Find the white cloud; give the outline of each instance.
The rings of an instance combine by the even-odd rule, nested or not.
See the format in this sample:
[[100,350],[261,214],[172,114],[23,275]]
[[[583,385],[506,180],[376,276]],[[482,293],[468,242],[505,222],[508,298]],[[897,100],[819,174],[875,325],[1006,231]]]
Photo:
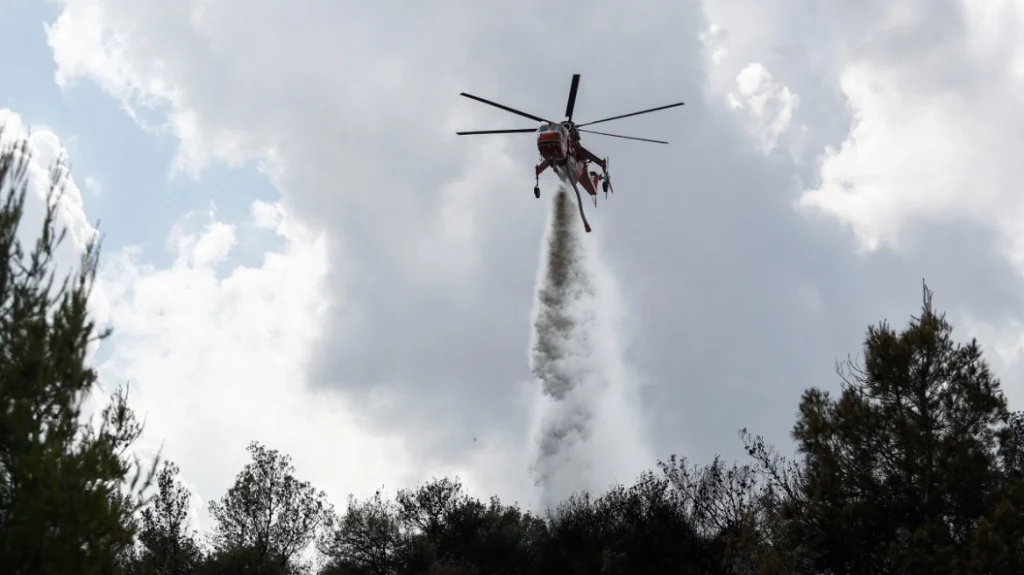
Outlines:
[[[843,132],[832,146],[820,133],[811,153],[819,154],[815,182],[805,188],[796,205],[806,213],[822,214],[851,230],[862,254],[888,247],[909,258],[922,234],[955,224],[962,230],[993,232],[999,249],[1018,276],[1024,275],[1024,197],[1020,193],[1019,153],[1024,141],[1024,5],[1019,2],[987,2],[979,0],[872,2],[843,5],[811,12],[783,2],[734,2],[704,0],[705,15],[727,33],[705,34],[707,49],[720,63],[709,68],[709,84],[720,93],[725,85],[723,75],[733,72],[742,60],[770,61],[788,69],[787,83],[818,87],[816,92],[800,93],[804,102],[812,101],[825,114],[834,90],[846,108],[832,107],[832,118],[842,118]],[[1022,322],[1014,317],[985,320],[958,303],[971,335],[979,334],[1002,370],[1020,370]],[[798,46],[783,55],[776,47],[791,45],[799,37]],[[828,121],[814,117],[815,128],[825,127]],[[995,290],[1014,289],[1000,284]]]
[[944,95],[924,94],[900,85],[897,71],[885,70],[871,63],[848,66],[843,76],[842,89],[848,99],[855,118],[850,134],[839,150],[828,149],[820,161],[821,184],[815,189],[806,191],[801,200],[801,206],[816,208],[850,225],[867,249],[875,249],[885,243],[898,246],[903,235],[916,224],[966,220],[985,225],[1002,221],[1008,231],[1014,228],[1015,210],[1005,211],[1007,207],[1020,203],[1004,178],[1010,171],[1005,152],[989,146],[1003,146],[1018,138],[1012,134],[998,135],[1001,142],[993,142],[985,135],[996,136],[995,126],[986,126],[985,112],[965,112],[976,105],[952,92]]
[[[9,109],[0,109],[0,125],[3,129],[3,145],[27,137],[32,160],[28,169],[28,190],[21,236],[28,247],[38,235],[44,213],[46,196],[52,185],[52,170],[58,160],[68,158],[65,149],[56,133],[44,126],[27,126],[20,115]],[[66,270],[77,266],[80,255],[89,241],[96,236],[97,230],[87,221],[82,194],[65,164],[62,177],[63,181],[61,202],[57,212],[56,226],[67,230],[67,237],[57,254],[58,264]]]
[[319,335],[319,319],[328,303],[323,294],[327,261],[325,239],[304,229],[277,205],[254,204],[254,213],[276,212],[285,245],[280,252],[267,252],[260,267],[235,266],[222,278],[213,269],[227,258],[235,242],[234,227],[209,216],[205,228],[196,234],[177,229],[173,264],[162,270],[139,262],[137,249],[127,248],[107,256],[100,284],[109,297],[115,334],[108,342],[112,354],[100,367],[106,387],[128,381],[133,387],[129,401],[146,422],[142,451],[152,453],[162,443],[165,455],[179,464],[184,478],[194,484],[199,496],[206,501],[220,496],[245,462],[245,445],[253,439],[292,455],[300,474],[329,492],[334,502],[343,502],[347,492],[365,493],[384,483],[393,487],[407,481],[415,463],[399,438],[363,431],[359,408],[339,395],[307,388],[305,372],[310,342]]
[[745,114],[746,124],[752,136],[756,139],[758,150],[765,155],[770,154],[776,147],[781,136],[790,129],[794,113],[798,107],[800,100],[784,83],[774,79],[769,71],[760,63],[750,63],[742,69],[736,77],[737,93],[730,92],[727,97],[731,107]]
[[[901,248],[909,233],[924,226],[956,221],[992,228],[1001,235],[1007,255],[1019,265],[1024,265],[1024,202],[1019,193],[1019,159],[1016,151],[1023,144],[1024,108],[1020,66],[1024,28],[1020,7],[1010,3],[993,4],[958,1],[960,24],[925,37],[901,58],[885,58],[886,52],[857,59],[845,65],[840,86],[853,116],[850,134],[838,150],[828,150],[821,162],[821,185],[803,195],[802,204],[822,211],[851,226],[867,250],[886,244]],[[927,6],[907,3],[900,19],[914,32],[932,23],[927,20]]]
[[267,252],[260,267],[235,266],[219,277],[215,268],[228,260],[235,241],[234,226],[217,220],[215,209],[206,213],[206,225],[198,232],[187,231],[197,214],[188,214],[169,236],[175,260],[163,270],[138,261],[139,249],[128,247],[107,256],[98,286],[109,298],[114,335],[104,343],[111,353],[100,367],[102,380],[108,389],[122,382],[131,382],[130,403],[147,425],[137,451],[149,456],[162,447],[164,455],[179,464],[183,480],[194,491],[198,526],[210,526],[204,502],[220,497],[246,461],[245,444],[254,440],[292,456],[299,474],[327,492],[335,505],[342,505],[348,492],[364,496],[383,485],[388,491],[406,487],[429,476],[458,474],[473,493],[489,493],[500,484],[503,495],[526,502],[532,493],[524,473],[526,452],[518,437],[492,432],[481,433],[464,459],[436,462],[427,454],[411,452],[407,437],[411,430],[381,431],[367,420],[367,403],[328,389],[310,389],[306,372],[312,342],[319,336],[324,310],[331,304],[325,296],[324,280],[328,263],[325,238],[304,227],[279,204],[259,201],[252,203],[252,218],[261,228],[273,227],[286,244],[280,251]]
[[793,125],[800,103],[800,96],[782,80],[771,73],[772,66],[764,61],[773,52],[779,52],[782,46],[771,34],[762,32],[762,25],[770,30],[778,12],[762,7],[766,3],[720,2],[704,0],[705,16],[709,21],[707,27],[698,34],[707,64],[706,96],[714,102],[723,104],[736,113],[738,121],[753,139],[755,148],[764,155],[772,154],[782,139],[793,160],[799,163],[807,127],[801,124]]
[[102,187],[98,180],[91,176],[86,176],[84,181],[86,189],[94,196],[100,196],[102,193]]
[[[27,191],[23,214],[18,236],[25,250],[30,251],[39,236],[45,212],[46,198],[53,184],[53,169],[58,161],[67,159],[66,151],[59,136],[52,130],[44,126],[28,126],[19,114],[9,109],[0,109],[0,126],[3,130],[0,144],[4,145],[28,137],[29,151],[32,158],[27,171]],[[58,231],[65,230],[66,236],[54,254],[57,278],[61,278],[79,268],[81,257],[89,241],[97,236],[98,230],[88,221],[81,192],[65,163],[63,170],[60,201],[56,214],[55,224]],[[93,294],[90,305],[94,317],[101,325],[107,317],[107,303],[103,293],[99,291]]]
[[704,46],[708,57],[711,63],[715,66],[720,65],[729,52],[725,45],[724,41],[727,36],[727,32],[722,29],[719,25],[711,22],[706,29],[698,34],[698,38]]
[[[722,91],[721,75],[739,66],[742,60],[766,58],[775,61],[802,85],[822,85],[840,92],[846,103],[849,123],[848,133],[840,145],[808,150],[819,156],[819,183],[804,192],[799,206],[818,210],[853,228],[862,249],[873,250],[885,245],[904,248],[906,239],[922,226],[954,221],[993,226],[1003,233],[1009,248],[1022,252],[1021,215],[1023,205],[1015,189],[1017,159],[1011,151],[1019,147],[1024,113],[1020,98],[1024,24],[1017,4],[951,0],[935,3],[906,0],[894,3],[871,3],[811,13],[775,2],[727,2],[704,0],[706,15],[726,31],[730,49],[726,62],[709,70],[711,85]],[[771,93],[777,94],[781,113],[761,126],[785,126],[785,86],[774,86],[763,65],[749,65],[737,77],[741,93],[755,94],[758,101],[771,101]],[[787,51],[796,29],[813,31]],[[745,110],[757,109],[739,96],[735,96]],[[773,128],[762,142],[770,147]]]
[[273,203],[257,200],[251,204],[251,216],[257,228],[267,230],[277,229],[285,222],[283,209],[281,205],[277,203]]
[[[173,168],[196,177],[214,160],[236,166],[251,159],[271,164],[270,172],[286,200],[309,223],[344,233],[331,218],[338,210],[362,214],[360,220],[388,222],[368,231],[385,251],[376,263],[394,262],[414,274],[408,279],[437,283],[439,277],[462,280],[476,271],[480,240],[474,231],[510,202],[510,196],[490,190],[507,185],[509,169],[529,170],[510,161],[498,141],[480,144],[471,153],[477,158],[464,173],[440,174],[433,168],[419,174],[409,171],[412,165],[450,166],[454,143],[438,147],[436,135],[456,117],[469,118],[465,101],[458,101],[446,87],[463,84],[458,36],[430,37],[433,53],[401,54],[387,47],[389,38],[407,44],[428,31],[435,20],[457,25],[457,1],[423,13],[403,6],[404,21],[376,13],[311,1],[304,10],[278,3],[128,2],[121,0],[64,0],[61,15],[45,30],[57,64],[56,81],[66,87],[79,78],[95,81],[145,126],[137,110],[147,108],[167,111],[165,127],[181,142]],[[401,230],[401,241],[390,228]]]

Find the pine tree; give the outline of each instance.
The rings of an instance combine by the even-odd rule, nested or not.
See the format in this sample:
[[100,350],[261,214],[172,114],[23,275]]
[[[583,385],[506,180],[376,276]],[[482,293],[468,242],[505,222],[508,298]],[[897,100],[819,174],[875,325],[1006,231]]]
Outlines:
[[4,573],[29,575],[111,573],[132,544],[134,534],[133,517],[138,491],[148,484],[138,461],[130,461],[124,453],[141,433],[141,426],[128,406],[126,390],[118,389],[94,426],[83,417],[83,402],[98,384],[96,372],[86,364],[87,347],[110,332],[99,333],[86,310],[94,280],[99,253],[98,242],[89,242],[77,271],[57,282],[54,252],[65,236],[56,229],[55,215],[68,175],[63,156],[53,166],[42,230],[31,252],[27,254],[18,238],[29,182],[30,146],[24,137],[0,148],[0,379],[0,564]]
[[862,366],[847,361],[840,371],[844,383],[839,399],[832,399],[826,391],[811,388],[803,395],[794,432],[802,458],[799,496],[791,502],[787,511],[792,537],[810,552],[815,573],[949,573],[968,556],[976,525],[1003,496],[1006,483],[999,457],[1000,444],[1005,442],[1009,412],[998,381],[988,368],[977,341],[959,345],[952,339],[952,327],[942,314],[934,312],[931,292],[925,287],[922,313],[898,334],[884,322],[868,329]]

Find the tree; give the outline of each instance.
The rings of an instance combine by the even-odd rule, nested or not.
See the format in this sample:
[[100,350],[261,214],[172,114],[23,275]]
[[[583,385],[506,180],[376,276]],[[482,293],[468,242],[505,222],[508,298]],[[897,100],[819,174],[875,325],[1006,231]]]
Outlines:
[[337,526],[319,545],[320,551],[330,559],[326,573],[357,573],[365,575],[391,575],[397,571],[397,556],[403,544],[403,534],[398,517],[397,508],[393,502],[383,497],[379,490],[370,498],[362,503],[350,495],[345,515],[335,522]]
[[465,493],[460,480],[433,479],[413,490],[401,490],[397,496],[398,515],[407,538],[400,557],[400,569],[405,573],[496,573],[527,573],[531,562],[531,516],[522,513],[514,506],[505,506],[496,498],[485,504]]
[[777,511],[780,500],[778,492],[762,478],[754,466],[733,464],[729,467],[717,455],[709,465],[688,467],[685,459],[672,456],[667,462],[659,462],[660,470],[673,491],[673,499],[685,526],[693,531],[691,545],[695,550],[685,554],[692,561],[690,569],[711,572],[746,574],[764,572],[764,551],[777,546],[775,534]]
[[157,477],[158,494],[142,512],[138,533],[138,540],[141,545],[141,551],[133,562],[133,572],[140,575],[158,574],[165,575],[187,575],[192,573],[202,561],[203,556],[194,532],[189,529],[189,503],[192,495],[177,479],[179,468],[171,462],[166,462]]
[[590,493],[573,494],[555,508],[546,512],[548,536],[542,549],[540,559],[542,571],[578,574],[593,573],[600,573],[604,563],[616,565],[624,562],[623,558],[615,556],[605,557],[607,548],[609,521],[600,515],[601,510]]
[[142,431],[127,403],[127,392],[119,388],[101,414],[98,427],[82,419],[84,398],[96,387],[97,375],[86,363],[88,346],[110,332],[98,332],[86,309],[98,264],[99,243],[91,240],[82,256],[79,269],[57,282],[54,255],[67,230],[57,231],[54,217],[68,174],[63,156],[53,166],[41,234],[27,256],[18,236],[25,203],[31,154],[27,138],[0,148],[0,338],[0,564],[6,574],[110,573],[132,544],[134,532],[132,517],[138,503],[137,492],[149,484],[139,463],[128,458],[125,453]]
[[221,560],[249,564],[283,572],[294,567],[294,561],[320,534],[323,528],[331,524],[333,512],[324,492],[316,490],[308,482],[296,480],[290,458],[254,442],[247,448],[253,459],[238,475],[233,485],[219,502],[210,502],[210,512],[216,522],[212,538],[213,545]]
[[632,486],[615,485],[596,498],[586,493],[575,494],[548,513],[547,536],[539,556],[539,572],[610,575],[617,573],[728,573],[725,550],[725,536],[738,522],[745,507],[733,505],[747,495],[740,488],[741,482],[725,479],[731,476],[719,461],[703,469],[690,469],[674,457],[661,465],[661,473],[643,472]]
[[618,555],[618,560],[613,562],[606,561],[605,571],[614,570],[626,573],[660,573],[674,572],[707,573],[705,565],[710,557],[706,542],[713,540],[714,536],[706,540],[697,534],[690,516],[686,512],[678,493],[673,491],[671,483],[663,476],[645,471],[631,487],[615,486],[597,500],[598,515],[606,525],[603,546],[606,552]]
[[[812,573],[952,573],[967,569],[980,522],[997,504],[1011,496],[1000,456],[1000,446],[1012,446],[1010,416],[998,381],[991,373],[975,340],[964,346],[953,342],[951,325],[932,309],[932,294],[925,286],[922,314],[898,334],[885,323],[870,327],[864,344],[863,366],[848,361],[838,367],[843,383],[838,400],[818,388],[804,392],[793,432],[800,455],[800,470],[779,483],[792,494],[781,510],[790,542],[805,548]],[[778,461],[770,461],[762,447],[755,446],[750,452],[778,477],[782,475]]]
[[1018,412],[1010,414],[1008,427],[1002,436],[999,451],[1001,467],[1004,477],[1002,493],[986,515],[978,521],[971,535],[969,559],[959,562],[960,572],[975,574],[1024,572],[1024,413]]
[[463,492],[461,482],[445,478],[432,480],[414,489],[404,489],[399,491],[396,498],[399,519],[409,538],[401,559],[403,572],[423,572],[436,563],[452,571],[458,550],[454,531],[456,515],[460,509],[470,502],[470,498]]
[[515,574],[531,573],[543,539],[544,526],[543,521],[519,510],[515,505],[504,505],[495,496],[486,504],[466,494],[458,480],[444,478],[432,480],[414,489],[400,490],[394,502],[386,499],[380,491],[363,502],[350,497],[346,514],[337,521],[335,530],[321,542],[320,549],[330,560],[322,575],[348,574],[373,575],[398,574],[474,574],[478,573]]

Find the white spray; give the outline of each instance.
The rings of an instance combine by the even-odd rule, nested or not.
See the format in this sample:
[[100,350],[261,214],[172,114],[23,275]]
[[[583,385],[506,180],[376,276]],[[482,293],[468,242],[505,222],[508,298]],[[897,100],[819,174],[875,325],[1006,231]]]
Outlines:
[[622,360],[617,325],[618,300],[613,280],[603,270],[594,253],[586,249],[580,237],[580,226],[567,191],[560,187],[554,199],[540,265],[534,309],[530,359],[533,376],[540,386],[539,403],[534,431],[536,441],[532,470],[542,508],[552,508],[574,492],[603,490],[615,481],[630,482],[645,468],[653,464],[641,428],[634,386]]

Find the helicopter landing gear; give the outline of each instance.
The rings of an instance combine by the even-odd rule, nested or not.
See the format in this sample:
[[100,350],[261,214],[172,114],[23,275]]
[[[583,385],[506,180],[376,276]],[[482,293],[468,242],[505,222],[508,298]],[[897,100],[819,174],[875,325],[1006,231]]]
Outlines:
[[[607,171],[603,174],[599,174],[594,171],[590,172],[595,188],[598,182],[601,182],[602,188],[607,198],[609,192],[613,193],[613,189],[611,187],[609,176]],[[606,170],[606,160],[604,166]],[[596,201],[596,195],[595,197],[595,203]]]

